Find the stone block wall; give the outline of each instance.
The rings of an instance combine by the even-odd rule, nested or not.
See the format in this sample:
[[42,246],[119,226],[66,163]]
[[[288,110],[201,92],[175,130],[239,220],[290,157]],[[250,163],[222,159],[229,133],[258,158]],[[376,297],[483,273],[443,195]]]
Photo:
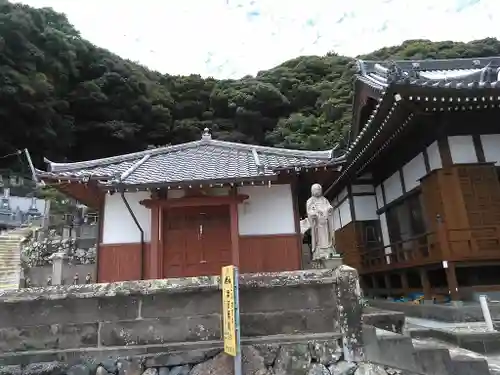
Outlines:
[[[84,358],[140,352],[144,354],[161,351],[161,347],[183,343],[199,343],[209,347],[221,347],[221,292],[218,278],[203,278],[158,280],[35,288],[0,293],[0,365],[18,365],[63,359],[75,363]],[[241,334],[243,339],[267,336],[325,334],[344,338],[343,347],[349,357],[361,357],[361,308],[356,271],[342,265],[338,270],[318,270],[240,275]]]

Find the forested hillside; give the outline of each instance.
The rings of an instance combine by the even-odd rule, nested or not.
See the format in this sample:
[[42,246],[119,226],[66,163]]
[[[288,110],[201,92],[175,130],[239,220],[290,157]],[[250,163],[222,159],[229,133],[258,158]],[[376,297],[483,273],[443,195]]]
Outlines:
[[[49,9],[36,9],[0,0],[0,115],[1,127],[0,156],[14,149],[28,147],[39,165],[43,155],[55,161],[88,159],[144,149],[149,146],[183,142],[198,139],[203,128],[208,126],[218,139],[300,148],[323,149],[342,139],[350,124],[354,64],[351,58],[335,55],[298,57],[269,70],[237,80],[204,79],[197,75],[175,76],[161,74],[119,57],[84,40],[64,16]],[[402,58],[440,58],[500,55],[500,42],[494,38],[469,43],[408,41],[397,47],[385,48],[363,57],[377,59]]]

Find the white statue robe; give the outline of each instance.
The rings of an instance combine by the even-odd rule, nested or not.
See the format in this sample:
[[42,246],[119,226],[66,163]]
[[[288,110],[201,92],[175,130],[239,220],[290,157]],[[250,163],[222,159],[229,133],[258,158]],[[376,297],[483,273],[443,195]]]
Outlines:
[[323,196],[321,197],[310,197],[306,204],[307,213],[311,229],[311,243],[313,255],[313,259],[330,259],[335,253],[335,245],[333,221],[333,208],[327,199]]

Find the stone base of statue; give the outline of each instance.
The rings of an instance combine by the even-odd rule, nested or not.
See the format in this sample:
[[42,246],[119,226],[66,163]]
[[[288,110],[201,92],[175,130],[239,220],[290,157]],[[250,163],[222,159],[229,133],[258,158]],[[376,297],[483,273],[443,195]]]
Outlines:
[[327,258],[315,259],[313,259],[312,263],[312,267],[316,269],[335,269],[341,265],[343,264],[343,260],[340,254],[334,254]]
[[343,260],[341,256],[337,254],[331,258],[323,260],[324,268],[331,269],[335,269],[340,266],[343,265]]
[[327,248],[317,248],[313,251],[313,255],[312,260],[317,261],[315,260],[320,260],[329,259],[335,256],[335,251],[332,246]]

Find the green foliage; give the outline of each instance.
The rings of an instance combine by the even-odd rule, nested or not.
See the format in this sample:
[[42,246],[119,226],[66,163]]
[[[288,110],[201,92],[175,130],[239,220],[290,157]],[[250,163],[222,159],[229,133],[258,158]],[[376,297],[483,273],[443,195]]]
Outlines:
[[47,186],[39,190],[37,193],[38,198],[45,199],[50,201],[50,210],[52,215],[59,215],[59,216],[70,213],[74,208],[67,196],[66,196],[61,192],[52,187]]
[[[269,70],[237,80],[204,79],[198,75],[182,76],[163,75],[117,56],[82,39],[64,15],[47,8],[37,9],[0,0],[0,121],[2,128],[0,155],[25,146],[29,149],[37,166],[42,166],[42,155],[54,160],[82,160],[141,150],[148,147],[199,139],[202,129],[208,126],[218,139],[304,149],[324,149],[344,140],[350,125],[354,66],[353,59],[332,53],[322,56],[304,56],[295,58]],[[500,42],[491,38],[468,43],[434,42],[423,40],[406,41],[400,46],[384,48],[362,57],[371,59],[480,57],[500,54]]]

